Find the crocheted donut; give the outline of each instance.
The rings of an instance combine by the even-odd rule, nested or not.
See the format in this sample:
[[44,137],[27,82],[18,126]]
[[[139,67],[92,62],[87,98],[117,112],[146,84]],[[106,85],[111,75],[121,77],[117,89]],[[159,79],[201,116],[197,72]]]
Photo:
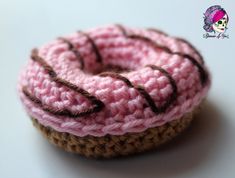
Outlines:
[[201,55],[190,43],[183,39],[170,36],[155,29],[131,28],[119,25],[108,25],[74,33],[57,39],[37,49],[33,49],[29,61],[21,73],[18,85],[20,98],[27,112],[34,124],[50,142],[68,151],[91,157],[111,157],[136,153],[150,150],[170,140],[183,131],[191,122],[195,114],[207,94],[211,84],[210,75]]

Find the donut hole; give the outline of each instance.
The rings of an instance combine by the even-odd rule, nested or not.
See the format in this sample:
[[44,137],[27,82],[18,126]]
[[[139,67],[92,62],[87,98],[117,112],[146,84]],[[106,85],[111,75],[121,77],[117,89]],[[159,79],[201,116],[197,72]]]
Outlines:
[[[115,58],[111,58],[111,57],[109,58],[103,58],[103,59],[102,63],[87,63],[83,70],[84,73],[88,75],[97,75],[101,73],[107,72],[120,73],[127,73],[132,71],[139,70],[137,69],[141,67],[140,66],[136,61],[132,62],[131,61],[133,60],[128,61],[128,63],[126,62],[127,60],[123,57]],[[89,61],[88,59],[87,61]],[[91,59],[90,61],[92,61]]]
[[119,66],[121,65],[109,64],[105,64],[101,66],[98,70],[94,71],[90,71],[89,73],[94,74],[99,74],[105,72],[111,72],[120,73],[129,72],[135,69],[131,69],[127,67]]
[[99,40],[95,39],[94,41],[96,45],[96,47],[91,48],[91,45],[84,47],[88,52],[81,53],[82,56],[84,56],[84,67],[83,72],[89,75],[96,75],[105,72],[126,73],[138,70],[144,66],[144,61],[149,59],[149,52],[154,50],[143,44],[138,41],[132,40],[125,37],[119,36],[117,37],[111,39],[113,40]]

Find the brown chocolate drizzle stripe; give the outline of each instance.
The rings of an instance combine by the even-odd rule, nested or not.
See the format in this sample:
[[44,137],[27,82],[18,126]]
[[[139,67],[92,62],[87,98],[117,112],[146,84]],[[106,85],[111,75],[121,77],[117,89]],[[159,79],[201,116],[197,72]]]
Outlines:
[[196,59],[189,55],[177,52],[175,52],[171,51],[168,47],[159,45],[149,38],[143,36],[132,34],[127,34],[125,28],[118,24],[119,25],[116,25],[123,34],[125,36],[128,38],[132,39],[139,40],[143,41],[147,43],[155,49],[157,50],[159,49],[164,51],[170,54],[173,54],[181,56],[181,57],[186,58],[191,61],[191,63],[197,67],[200,75],[201,84],[204,85],[205,85],[208,78],[206,71],[204,69]]
[[65,39],[66,38],[59,37],[58,39],[62,40],[63,42],[67,43],[69,51],[70,50],[71,50],[79,61],[81,65],[81,69],[84,69],[84,60],[80,53],[76,48],[69,40]]
[[150,65],[146,65],[145,67],[149,67],[154,70],[158,70],[159,71],[167,77],[171,85],[173,91],[172,92],[172,93],[165,103],[161,108],[162,111],[164,111],[176,100],[178,95],[178,91],[177,86],[175,81],[168,72],[164,69],[160,67],[155,65],[149,64]]
[[96,61],[100,63],[102,63],[103,59],[101,53],[100,55],[99,49],[94,41],[87,33],[80,31],[78,31],[78,33],[85,36],[91,45],[95,53],[96,57]]
[[94,96],[93,97],[90,93],[83,89],[65,80],[58,77],[56,73],[50,65],[48,65],[46,61],[42,58],[38,56],[38,52],[35,48],[32,52],[31,56],[32,60],[40,64],[48,73],[52,80],[58,84],[60,84],[82,95],[89,100],[95,106],[92,108],[86,109],[82,111],[77,112],[73,112],[67,109],[58,110],[58,109],[53,108],[50,106],[43,104],[41,100],[29,93],[25,85],[22,89],[22,90],[26,97],[27,97],[36,104],[41,107],[45,111],[55,115],[64,116],[68,116],[72,118],[75,118],[89,115],[93,113],[101,111],[101,109],[105,106],[103,102],[99,100]]
[[111,72],[104,72],[99,74],[99,76],[104,77],[108,76],[116,79],[121,80],[126,83],[128,87],[133,88],[134,88],[143,96],[153,112],[157,114],[164,112],[176,99],[177,97],[177,88],[176,84],[174,80],[167,71],[160,67],[153,65],[148,65],[145,67],[149,67],[153,69],[154,70],[158,70],[166,76],[169,80],[172,87],[173,91],[171,95],[164,104],[163,106],[159,107],[156,106],[154,101],[144,88],[143,86],[139,85],[135,86],[125,77],[117,73]]
[[[175,39],[184,43],[185,43],[193,49],[195,53],[199,56],[199,60],[200,59],[202,64],[204,64],[204,61],[202,56],[198,50],[190,43],[185,39],[177,37],[172,37]],[[168,34],[161,31],[157,29],[153,28],[148,28],[148,30],[153,32],[167,36],[170,36]]]
[[194,51],[199,57],[202,63],[203,64],[204,64],[204,60],[200,52],[190,43],[185,39],[177,37],[176,39],[184,43],[185,43],[193,49]]
[[103,72],[99,74],[98,75],[102,77],[107,77],[107,76],[111,77],[115,79],[121,80],[126,83],[128,87],[132,87],[133,88],[134,87],[130,81],[125,77],[117,73],[113,72]]
[[151,31],[152,31],[159,34],[163,35],[168,36],[168,34],[160,30],[153,28],[149,28],[146,30]]

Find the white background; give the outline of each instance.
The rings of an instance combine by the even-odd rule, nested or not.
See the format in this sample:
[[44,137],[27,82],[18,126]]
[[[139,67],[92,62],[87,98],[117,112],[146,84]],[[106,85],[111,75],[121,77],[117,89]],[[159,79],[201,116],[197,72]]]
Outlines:
[[[214,1],[204,0],[198,1],[180,0],[176,1],[132,0],[81,0],[67,1],[29,0],[16,1],[10,0],[0,0],[0,111],[1,115],[0,132],[0,178],[7,178],[50,178],[54,177],[59,178],[81,177],[86,178],[138,178],[142,177],[149,178],[157,177],[166,178],[170,177],[189,178],[222,178],[235,178],[235,108],[235,85],[234,81],[235,73],[235,32],[234,22],[235,16],[235,4],[232,0]],[[209,104],[189,129],[184,134],[169,145],[150,153],[128,158],[102,161],[91,160],[65,152],[49,144],[36,130],[25,113],[17,96],[16,91],[17,76],[21,67],[27,62],[31,48],[41,45],[59,36],[73,32],[79,29],[85,29],[112,23],[120,23],[135,27],[157,27],[172,35],[184,37],[191,41],[202,53],[212,73],[213,79],[213,85],[208,96]],[[203,13],[210,5],[221,4],[226,10],[230,18],[228,29],[229,39],[202,39],[204,32],[202,28],[203,24]]]

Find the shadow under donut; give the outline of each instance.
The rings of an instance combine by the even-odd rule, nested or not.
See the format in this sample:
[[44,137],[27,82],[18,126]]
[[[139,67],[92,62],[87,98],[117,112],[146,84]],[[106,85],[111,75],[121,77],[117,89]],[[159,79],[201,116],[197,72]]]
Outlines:
[[[207,101],[201,111],[192,122],[190,127],[177,137],[170,142],[158,148],[154,151],[151,151],[137,155],[107,160],[101,160],[89,159],[82,156],[67,153],[47,143],[47,141],[40,136],[40,142],[36,144],[39,145],[38,152],[45,165],[45,168],[53,175],[69,175],[69,177],[76,177],[80,175],[88,178],[92,177],[113,178],[125,177],[130,178],[135,178],[146,177],[150,178],[155,177],[174,177],[181,176],[187,172],[195,170],[210,161],[209,157],[213,157],[224,142],[227,134],[226,130],[227,124],[222,112],[214,104],[209,101]],[[55,164],[50,163],[52,159]],[[39,142],[39,138],[35,141]]]

